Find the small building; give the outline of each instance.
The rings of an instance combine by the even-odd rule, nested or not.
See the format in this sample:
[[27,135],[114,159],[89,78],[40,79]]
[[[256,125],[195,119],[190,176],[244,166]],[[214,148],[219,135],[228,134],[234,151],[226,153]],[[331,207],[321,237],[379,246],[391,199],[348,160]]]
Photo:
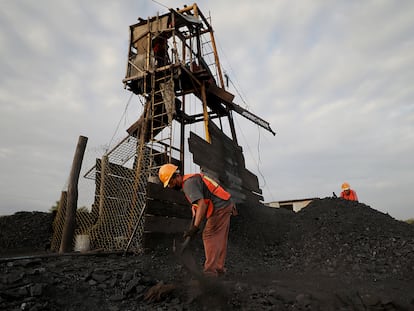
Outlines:
[[265,203],[265,205],[270,207],[277,208],[282,208],[297,212],[304,208],[305,207],[316,198],[308,198],[304,199],[287,200],[283,201],[275,201],[267,203]]

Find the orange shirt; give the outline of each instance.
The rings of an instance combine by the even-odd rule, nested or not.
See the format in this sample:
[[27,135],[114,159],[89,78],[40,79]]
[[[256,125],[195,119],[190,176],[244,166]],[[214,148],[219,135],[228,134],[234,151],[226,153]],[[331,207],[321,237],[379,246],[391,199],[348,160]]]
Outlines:
[[354,201],[358,201],[358,198],[356,192],[354,190],[350,189],[348,194],[344,191],[342,191],[340,197],[345,199],[348,200]]

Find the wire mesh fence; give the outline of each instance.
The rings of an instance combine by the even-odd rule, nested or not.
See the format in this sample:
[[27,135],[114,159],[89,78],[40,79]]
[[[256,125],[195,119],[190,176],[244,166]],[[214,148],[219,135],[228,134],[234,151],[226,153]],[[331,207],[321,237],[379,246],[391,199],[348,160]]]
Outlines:
[[[141,252],[143,243],[142,239],[145,218],[141,216],[144,212],[146,199],[146,189],[149,173],[149,152],[147,148],[143,148],[143,154],[139,157],[136,151],[140,149],[137,139],[132,136],[128,136],[111,150],[96,160],[95,165],[85,173],[84,177],[95,182],[94,200],[90,209],[83,207],[77,209],[76,216],[76,229],[73,244],[76,250],[77,237],[82,236],[87,238],[89,249],[112,251],[128,249],[135,252]],[[67,205],[67,196],[63,190],[53,226],[54,231],[51,246],[52,250],[58,251],[61,243]],[[140,160],[142,165],[137,165]]]

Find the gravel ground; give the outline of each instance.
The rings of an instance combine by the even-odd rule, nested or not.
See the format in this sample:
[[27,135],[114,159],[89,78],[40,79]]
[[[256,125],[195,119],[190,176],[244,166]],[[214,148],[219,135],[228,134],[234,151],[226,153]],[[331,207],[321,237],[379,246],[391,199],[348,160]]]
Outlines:
[[193,257],[196,268],[201,268],[203,260],[202,239],[197,239],[183,258],[175,257],[167,242],[142,255],[134,255],[90,253],[60,256],[46,251],[51,235],[52,215],[47,213],[18,213],[0,218],[0,310],[355,310],[414,310],[414,226],[397,220],[364,204],[329,198],[314,201],[299,213],[263,207],[239,207],[240,215],[232,219],[228,253],[227,274],[216,280],[205,279],[189,271],[184,264]]

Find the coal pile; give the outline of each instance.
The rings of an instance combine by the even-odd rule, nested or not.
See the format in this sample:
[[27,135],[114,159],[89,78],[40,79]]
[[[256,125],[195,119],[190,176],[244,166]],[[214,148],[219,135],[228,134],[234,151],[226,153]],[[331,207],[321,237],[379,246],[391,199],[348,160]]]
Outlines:
[[[394,219],[390,215],[379,212],[364,204],[338,199],[325,199],[323,200],[314,200],[311,204],[296,215],[288,234],[284,254],[288,255],[292,264],[298,268],[309,269],[316,269],[330,273],[347,273],[359,277],[371,278],[375,280],[382,280],[388,277],[399,279],[412,279],[414,272],[414,226]],[[287,248],[291,249],[290,253]]]
[[[364,204],[329,198],[314,201],[299,213],[262,206],[254,207],[240,207],[240,215],[232,219],[227,262],[228,273],[214,283],[215,292],[208,291],[199,280],[189,273],[172,252],[171,248],[157,248],[145,254],[137,255],[79,253],[68,256],[58,256],[54,253],[21,258],[0,258],[0,310],[7,310],[347,310],[414,310],[414,226],[397,220]],[[11,224],[12,219],[34,235],[40,223],[34,223],[34,219],[21,214],[21,219],[8,217],[8,227],[2,227],[2,245],[18,246],[22,238],[14,229],[18,227]],[[202,266],[203,254],[202,243],[198,240],[192,244],[192,253],[198,265]],[[42,244],[43,238],[35,238],[33,251],[37,251]],[[44,222],[53,222],[49,216],[44,215]],[[26,241],[25,249],[30,253]],[[14,251],[10,248],[2,253]]]
[[37,252],[43,252],[49,248],[52,235],[52,224],[54,217],[54,213],[32,212],[18,212],[12,215],[0,217],[0,256],[9,256],[13,254],[23,254]]

